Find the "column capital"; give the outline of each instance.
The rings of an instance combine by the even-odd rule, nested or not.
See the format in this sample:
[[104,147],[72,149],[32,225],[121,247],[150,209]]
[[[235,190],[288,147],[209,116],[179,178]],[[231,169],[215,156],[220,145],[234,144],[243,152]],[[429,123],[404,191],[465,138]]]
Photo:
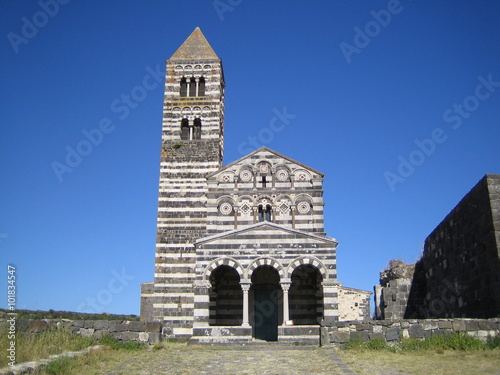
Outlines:
[[288,292],[291,285],[291,282],[280,282],[281,287],[284,292]]
[[330,280],[326,280],[326,281],[321,282],[322,286],[331,287],[337,287],[342,285],[342,284],[336,281]]
[[211,285],[209,281],[201,280],[195,280],[193,284],[194,288],[207,289],[211,288]]
[[240,286],[241,286],[243,292],[248,292],[251,286],[251,283],[249,282],[240,282]]

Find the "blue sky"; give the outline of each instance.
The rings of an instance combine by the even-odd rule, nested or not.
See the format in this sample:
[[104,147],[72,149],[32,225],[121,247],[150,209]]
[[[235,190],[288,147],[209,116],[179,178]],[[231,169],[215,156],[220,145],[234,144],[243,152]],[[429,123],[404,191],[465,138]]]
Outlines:
[[[140,283],[153,280],[163,87],[165,62],[198,25],[223,61],[226,82],[225,143],[225,165],[262,144],[325,173],[325,226],[329,236],[338,239],[338,280],[351,287],[370,290],[391,258],[415,262],[426,237],[485,173],[500,173],[500,25],[499,1],[299,1],[213,0],[201,1],[26,1],[4,0],[0,6],[1,29],[0,56],[2,62],[0,95],[2,99],[0,149],[0,285],[6,291],[8,263],[17,266],[17,308],[139,314]],[[290,119],[283,131],[269,131],[271,119],[285,110]],[[130,95],[127,113],[115,109]],[[76,150],[85,155],[79,158],[67,156]],[[95,144],[82,143],[93,134]],[[67,165],[56,174],[53,165]],[[7,307],[6,293],[0,306]]]

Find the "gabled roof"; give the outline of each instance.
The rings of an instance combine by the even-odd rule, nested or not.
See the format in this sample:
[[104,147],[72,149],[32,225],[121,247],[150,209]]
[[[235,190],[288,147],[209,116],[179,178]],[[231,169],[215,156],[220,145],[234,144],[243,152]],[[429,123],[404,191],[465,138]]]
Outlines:
[[198,26],[172,56],[169,60],[175,60],[212,59],[219,59],[201,31],[199,27]]
[[299,235],[302,237],[307,237],[316,241],[330,243],[335,246],[339,243],[334,239],[329,237],[321,236],[308,232],[306,232],[287,227],[270,222],[264,221],[255,224],[232,230],[201,238],[195,241],[195,244],[202,244],[210,242],[215,241],[222,238],[245,233],[251,232],[261,227],[268,226],[281,231],[284,233]]
[[312,168],[304,164],[299,162],[284,155],[267,147],[263,146],[246,155],[231,163],[212,173],[206,177],[209,178],[220,173],[245,160],[245,159],[249,159],[254,155],[266,151],[274,154],[280,158],[284,159],[292,163],[296,164],[305,169],[311,172],[320,175],[322,178],[324,175],[323,173]]

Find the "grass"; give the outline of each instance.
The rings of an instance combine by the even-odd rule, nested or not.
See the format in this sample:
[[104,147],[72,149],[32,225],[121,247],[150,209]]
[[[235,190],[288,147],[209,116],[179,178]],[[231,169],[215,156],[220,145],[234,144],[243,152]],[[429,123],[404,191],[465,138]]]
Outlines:
[[379,373],[423,375],[492,374],[500,373],[500,337],[489,337],[485,343],[464,333],[455,333],[448,335],[434,335],[424,340],[414,339],[403,339],[399,343],[389,344],[382,340],[374,340],[365,342],[351,341],[345,344],[344,350],[339,350],[338,354],[343,358],[347,365],[360,374],[370,374]]
[[[47,367],[43,369],[42,374],[48,374],[52,375],[73,373],[79,374],[81,369],[96,366],[99,362],[104,361],[108,358],[110,352],[118,352],[140,350],[146,347],[145,345],[134,341],[120,341],[109,335],[104,336],[98,340],[70,333],[67,329],[53,329],[44,331],[40,333],[32,334],[18,332],[16,338],[16,363],[44,359],[48,359],[50,355],[59,354],[65,351],[78,351],[97,344],[102,345],[103,348],[75,358],[60,358],[50,363]],[[0,330],[0,353],[7,353],[10,343],[5,327]],[[9,360],[5,354],[0,357],[0,367],[4,367],[8,366]]]
[[447,335],[433,335],[424,340],[412,338],[404,339],[397,343],[386,343],[385,340],[373,340],[364,342],[355,340],[352,340],[343,345],[343,349],[363,351],[364,350],[386,350],[392,352],[403,352],[414,351],[433,350],[442,351],[446,350],[465,351],[490,350],[500,348],[500,337],[488,337],[487,341],[483,342],[476,338],[468,335],[462,331]]
[[[62,353],[64,351],[76,351],[81,350],[94,344],[95,340],[92,338],[88,338],[72,334],[66,330],[60,329],[52,329],[37,334],[17,333],[15,341],[16,343],[16,363],[41,359],[48,358],[49,355]],[[7,334],[6,326],[0,330],[0,353],[6,353],[10,345],[10,341]],[[8,366],[9,361],[7,356],[2,355],[0,358],[0,367]]]

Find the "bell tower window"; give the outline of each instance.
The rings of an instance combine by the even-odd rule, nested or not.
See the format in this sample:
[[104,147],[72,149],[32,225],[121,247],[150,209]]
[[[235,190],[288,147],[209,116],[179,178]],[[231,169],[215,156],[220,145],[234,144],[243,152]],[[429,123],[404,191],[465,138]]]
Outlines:
[[189,97],[195,97],[196,95],[196,80],[193,76],[190,80],[189,89]]
[[190,138],[190,131],[188,119],[182,119],[181,124],[181,140],[189,140]]
[[180,97],[187,97],[187,87],[188,87],[186,78],[184,76],[181,80],[180,93]]
[[197,118],[194,120],[193,127],[193,138],[191,139],[201,139],[201,119]]
[[200,97],[205,96],[205,79],[202,77],[200,77],[198,83],[198,96]]

